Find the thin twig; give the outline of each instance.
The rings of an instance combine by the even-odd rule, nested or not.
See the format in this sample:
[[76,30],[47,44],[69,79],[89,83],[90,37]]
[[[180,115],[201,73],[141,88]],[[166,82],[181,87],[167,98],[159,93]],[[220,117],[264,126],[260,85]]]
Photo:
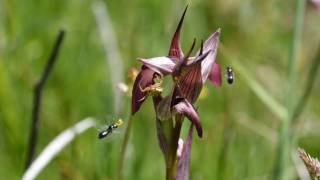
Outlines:
[[319,67],[320,63],[320,49],[319,47],[317,54],[313,60],[308,76],[308,81],[307,79],[306,87],[303,94],[298,102],[296,107],[295,108],[292,119],[293,123],[295,123],[303,111],[304,108],[307,101],[311,94],[315,80],[316,80]]
[[69,144],[76,136],[81,134],[90,128],[95,126],[96,122],[95,119],[89,117],[82,120],[76,124],[72,127],[65,130],[59,134],[56,138],[52,140],[40,154],[25,172],[22,178],[22,180],[31,180],[36,178],[37,176],[50,161],[61,152],[65,146]]
[[122,180],[123,178],[123,166],[126,154],[126,151],[130,136],[132,124],[132,116],[131,114],[128,120],[127,127],[125,131],[124,139],[122,144],[120,157],[118,171],[118,180]]
[[45,83],[49,76],[49,75],[53,68],[57,58],[64,36],[65,32],[64,30],[60,30],[58,36],[57,36],[55,44],[52,50],[46,66],[39,81],[36,84],[34,88],[33,110],[32,111],[32,121],[30,134],[29,138],[28,151],[25,167],[26,170],[31,163],[33,159],[35,152],[37,144],[38,133],[39,125],[39,116],[41,104],[42,93]]

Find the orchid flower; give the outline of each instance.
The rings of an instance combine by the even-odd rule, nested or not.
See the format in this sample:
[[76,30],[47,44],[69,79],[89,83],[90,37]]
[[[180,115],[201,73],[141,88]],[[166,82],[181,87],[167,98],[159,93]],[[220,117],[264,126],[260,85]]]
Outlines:
[[316,8],[320,9],[320,0],[310,0],[311,2]]
[[[142,64],[141,70],[135,80],[132,92],[132,116],[136,113],[148,96],[152,96],[156,115],[156,121],[158,138],[161,149],[165,156],[167,171],[167,179],[182,179],[178,177],[186,177],[179,172],[184,168],[177,168],[177,166],[182,167],[189,167],[189,165],[181,165],[181,162],[190,162],[184,158],[189,158],[190,154],[190,150],[186,149],[182,151],[181,158],[177,158],[177,151],[180,132],[184,117],[191,121],[191,125],[189,133],[192,133],[193,125],[196,129],[199,137],[202,137],[203,132],[199,115],[193,104],[195,103],[199,95],[206,80],[209,79],[215,86],[221,86],[221,77],[220,66],[215,62],[220,34],[220,29],[213,33],[209,37],[205,42],[201,42],[201,46],[194,56],[191,55],[196,43],[195,39],[188,52],[184,54],[181,48],[180,41],[180,32],[187,9],[186,7],[172,39],[168,55],[164,56],[149,58],[139,58]],[[173,81],[173,86],[168,96],[162,96],[162,82],[164,76],[171,76]],[[191,140],[192,135],[189,135],[187,143],[191,144]],[[185,147],[192,147],[190,145]],[[188,154],[183,154],[185,152]]]

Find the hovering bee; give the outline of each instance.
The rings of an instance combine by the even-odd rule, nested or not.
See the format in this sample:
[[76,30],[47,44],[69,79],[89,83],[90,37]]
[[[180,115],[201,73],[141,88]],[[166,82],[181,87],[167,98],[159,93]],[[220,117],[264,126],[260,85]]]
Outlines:
[[227,75],[226,73],[227,77],[227,82],[230,84],[232,84],[234,80],[234,75],[232,67],[228,66],[227,69]]
[[106,137],[114,131],[112,130],[114,130],[123,124],[123,120],[121,119],[119,119],[113,123],[109,125],[99,133],[98,138],[101,139]]

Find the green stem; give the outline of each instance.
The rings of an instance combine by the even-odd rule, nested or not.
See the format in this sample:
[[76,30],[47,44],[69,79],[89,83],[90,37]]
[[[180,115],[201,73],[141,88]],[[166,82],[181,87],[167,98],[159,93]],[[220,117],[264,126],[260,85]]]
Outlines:
[[223,119],[223,134],[221,142],[222,142],[220,146],[221,146],[219,154],[218,163],[217,174],[216,178],[219,179],[225,179],[225,175],[227,167],[228,161],[227,163],[228,157],[228,153],[230,146],[231,138],[233,134],[233,129],[231,120],[230,115],[230,104],[232,104],[232,102],[229,102],[228,96],[229,98],[229,93],[227,90],[227,88],[224,88],[224,107],[225,109]]
[[304,15],[305,5],[305,0],[296,0],[296,12],[294,28],[292,45],[290,49],[289,55],[288,66],[288,84],[286,98],[287,117],[283,120],[281,125],[278,144],[278,149],[276,162],[274,175],[274,179],[284,179],[286,174],[285,172],[287,167],[290,151],[291,145],[290,128],[294,112],[293,97],[294,90],[295,72],[295,65],[298,57],[298,53],[301,41],[302,32]]
[[118,180],[122,180],[123,179],[122,174],[124,161],[127,147],[130,136],[131,129],[132,125],[132,116],[131,114],[128,120],[128,124],[127,127],[125,131],[124,139],[122,144],[120,158],[118,170]]
[[171,124],[170,131],[170,135],[168,136],[169,144],[169,149],[168,154],[169,152],[168,158],[166,161],[166,180],[174,180],[176,174],[177,168],[177,154],[176,156],[178,146],[178,142],[179,140],[183,117],[179,115],[176,115],[176,122],[174,126],[173,127],[173,122],[167,122]]
[[320,47],[319,47],[316,55],[311,64],[311,67],[309,72],[305,89],[303,94],[299,100],[296,106],[293,114],[292,121],[293,125],[296,124],[307,102],[311,94],[315,80],[316,80],[317,74],[319,68],[320,62]]

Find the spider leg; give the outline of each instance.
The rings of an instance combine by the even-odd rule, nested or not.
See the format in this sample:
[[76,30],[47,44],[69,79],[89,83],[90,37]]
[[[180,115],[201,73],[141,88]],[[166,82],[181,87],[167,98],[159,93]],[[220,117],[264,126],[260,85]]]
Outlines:
[[145,100],[146,96],[142,97],[142,98],[137,101],[140,102],[144,100]]
[[139,83],[139,87],[141,91],[142,92],[146,92],[147,91],[147,87],[143,89],[142,88],[140,84]]

